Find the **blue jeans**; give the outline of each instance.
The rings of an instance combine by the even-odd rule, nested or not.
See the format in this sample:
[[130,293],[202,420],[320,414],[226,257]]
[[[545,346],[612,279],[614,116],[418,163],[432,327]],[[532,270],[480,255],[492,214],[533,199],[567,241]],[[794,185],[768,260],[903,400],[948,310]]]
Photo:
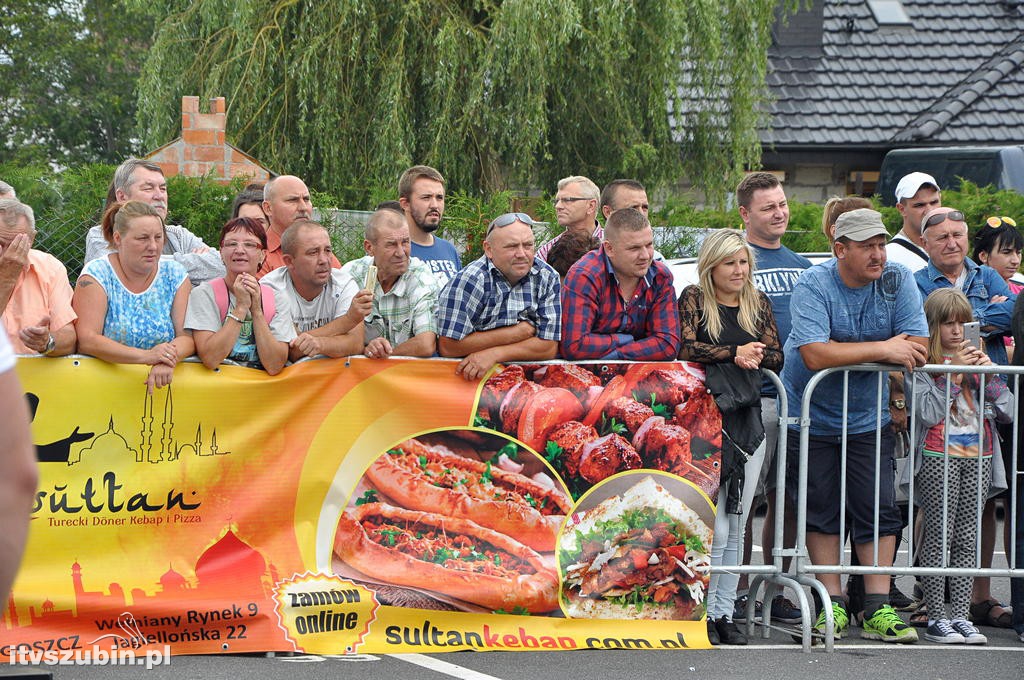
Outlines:
[[732,618],[740,574],[720,567],[739,565],[742,557],[742,539],[746,518],[752,506],[762,463],[765,456],[765,445],[763,441],[754,454],[744,465],[744,474],[745,478],[741,501],[742,515],[726,513],[725,484],[720,487],[710,559],[712,568],[706,602],[707,615],[709,619],[716,620],[724,616]]

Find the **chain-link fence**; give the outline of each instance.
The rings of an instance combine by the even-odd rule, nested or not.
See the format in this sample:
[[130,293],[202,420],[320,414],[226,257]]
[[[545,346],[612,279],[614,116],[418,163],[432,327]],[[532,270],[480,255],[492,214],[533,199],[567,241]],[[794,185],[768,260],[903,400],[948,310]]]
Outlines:
[[95,223],[91,221],[83,222],[79,216],[63,216],[59,214],[51,214],[37,219],[37,234],[33,247],[53,255],[66,265],[71,282],[75,281],[84,264],[86,233]]
[[[54,255],[64,263],[72,281],[76,279],[84,264],[86,233],[96,223],[92,220],[83,220],[80,215],[64,215],[59,212],[38,216],[37,227],[38,232],[34,247]],[[314,217],[328,228],[336,255],[342,263],[364,255],[363,242],[365,225],[373,211],[330,209],[314,211]],[[706,230],[678,226],[654,228],[655,248],[667,258],[694,256]],[[445,219],[439,234],[453,243],[466,264],[479,256],[486,223],[467,225],[462,221],[449,222]],[[541,244],[557,235],[562,229],[556,224],[541,222],[535,229],[536,242]],[[185,224],[188,228],[204,238],[208,245],[215,248],[219,226],[205,225],[198,226]]]

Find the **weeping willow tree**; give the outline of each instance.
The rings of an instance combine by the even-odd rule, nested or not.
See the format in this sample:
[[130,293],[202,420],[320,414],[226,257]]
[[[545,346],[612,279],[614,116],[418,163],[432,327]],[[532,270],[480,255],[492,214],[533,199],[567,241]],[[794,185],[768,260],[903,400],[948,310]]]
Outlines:
[[453,189],[493,191],[512,186],[550,187],[561,176],[584,173],[601,183],[620,176],[636,177],[653,186],[685,176],[714,196],[730,184],[739,169],[756,165],[761,154],[756,132],[765,99],[766,53],[778,0],[351,0],[192,0],[165,0],[151,5],[161,18],[139,85],[139,122],[147,144],[155,146],[178,134],[178,103],[182,95],[227,96],[231,141],[279,171],[300,174],[322,189],[346,196],[346,188],[391,185],[411,163],[438,166]]

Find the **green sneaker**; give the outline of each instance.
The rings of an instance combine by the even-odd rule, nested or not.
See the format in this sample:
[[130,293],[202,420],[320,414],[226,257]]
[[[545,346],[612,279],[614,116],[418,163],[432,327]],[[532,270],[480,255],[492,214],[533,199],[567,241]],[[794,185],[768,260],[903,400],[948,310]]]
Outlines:
[[[841,639],[847,630],[849,623],[849,618],[846,609],[840,604],[835,601],[831,602],[834,622],[834,639]],[[824,635],[826,626],[826,610],[822,609],[813,628],[813,633],[817,635]]]
[[892,606],[887,604],[878,609],[870,619],[865,619],[863,623],[863,631],[861,637],[865,639],[880,640],[885,642],[904,643],[913,643],[918,641],[918,635],[915,629],[904,623]]

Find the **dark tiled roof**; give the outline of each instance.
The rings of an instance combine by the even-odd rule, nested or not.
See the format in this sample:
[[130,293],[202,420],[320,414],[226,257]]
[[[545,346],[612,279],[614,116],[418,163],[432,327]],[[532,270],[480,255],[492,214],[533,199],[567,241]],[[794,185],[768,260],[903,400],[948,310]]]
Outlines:
[[1003,0],[902,0],[911,26],[878,26],[866,0],[824,0],[821,44],[777,45],[770,50],[767,83],[776,99],[770,109],[771,127],[761,132],[763,143],[777,146],[874,146],[997,143],[1019,143],[1024,140],[1024,9],[1019,2]]

